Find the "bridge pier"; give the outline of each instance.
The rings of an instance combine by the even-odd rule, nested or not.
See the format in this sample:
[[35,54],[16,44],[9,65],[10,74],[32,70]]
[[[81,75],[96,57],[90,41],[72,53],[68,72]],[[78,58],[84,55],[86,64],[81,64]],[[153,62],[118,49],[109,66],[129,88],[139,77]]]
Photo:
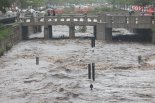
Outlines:
[[37,25],[33,26],[33,33],[37,33],[37,26],[35,26]]
[[30,27],[26,26],[21,26],[22,31],[21,29],[22,35],[22,40],[27,40],[28,38],[29,33],[29,29],[28,28]]
[[42,26],[40,25],[38,25],[38,32],[42,32]]
[[104,23],[97,23],[96,30],[96,39],[99,40],[105,40],[105,28],[106,24]]
[[93,28],[93,31],[95,39],[96,39],[96,32],[97,34],[96,29],[97,29],[95,25]]
[[49,39],[49,33],[48,26],[44,26],[44,39]]
[[48,25],[44,26],[44,38],[47,39],[52,39],[53,35],[52,29],[52,25],[50,25],[46,26]]
[[75,38],[75,26],[74,25],[70,25],[69,28],[69,38]]
[[48,27],[49,39],[52,39],[53,38],[52,25],[48,25]]
[[145,28],[141,29],[137,29],[137,28],[133,31],[135,31],[136,34],[137,32],[139,39],[139,41],[149,42],[153,42],[154,41],[153,38],[154,34],[153,34],[151,29],[143,29]]
[[108,41],[112,41],[112,28],[106,28],[105,37],[106,39],[104,40]]
[[19,40],[23,40],[22,35],[23,35],[22,32],[22,26],[23,25],[19,24]]
[[152,43],[155,44],[155,33],[153,31],[152,34]]
[[108,28],[106,27],[106,23],[97,23],[96,29],[93,31],[97,30],[96,31],[95,35],[96,33],[96,38],[97,40],[110,41],[112,40],[112,28]]

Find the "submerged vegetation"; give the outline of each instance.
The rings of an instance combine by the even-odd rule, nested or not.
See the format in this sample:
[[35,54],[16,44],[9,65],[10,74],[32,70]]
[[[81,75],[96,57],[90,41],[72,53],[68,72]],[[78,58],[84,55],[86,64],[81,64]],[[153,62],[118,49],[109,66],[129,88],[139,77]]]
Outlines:
[[10,30],[11,32],[10,28],[7,27],[0,24],[0,40],[2,40],[6,38],[10,35]]
[[12,46],[8,41],[8,39],[11,34],[11,28],[0,24],[0,55],[1,57],[4,53],[6,51],[10,50]]

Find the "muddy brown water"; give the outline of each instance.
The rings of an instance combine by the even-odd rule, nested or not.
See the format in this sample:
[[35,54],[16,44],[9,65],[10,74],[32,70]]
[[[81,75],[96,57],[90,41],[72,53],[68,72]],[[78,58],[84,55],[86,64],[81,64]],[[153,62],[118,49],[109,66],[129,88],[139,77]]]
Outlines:
[[[56,40],[52,41],[38,40],[34,40],[22,42],[16,45],[8,52],[0,58],[0,103],[155,103],[155,63],[149,64],[149,60],[154,60],[155,49],[154,45],[150,44],[126,43],[107,43],[96,41],[96,47],[92,49],[90,43],[92,42],[89,40],[83,40],[75,39],[73,40]],[[88,79],[88,74],[87,65],[95,61],[96,71],[96,77],[94,81]],[[142,55],[143,60],[143,64],[139,65],[137,59],[138,55]],[[39,65],[36,65],[36,56],[39,56]],[[89,87],[91,83],[95,87],[91,91]],[[92,54],[92,50],[94,51]]]

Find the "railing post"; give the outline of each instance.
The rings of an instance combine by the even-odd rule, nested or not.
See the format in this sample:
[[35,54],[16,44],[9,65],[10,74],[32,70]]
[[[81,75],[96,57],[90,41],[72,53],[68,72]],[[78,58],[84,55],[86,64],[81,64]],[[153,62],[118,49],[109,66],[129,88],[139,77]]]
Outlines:
[[46,16],[45,15],[44,20],[45,26],[48,21],[48,17]]
[[57,17],[57,21],[60,22],[61,22],[61,15],[58,15]]
[[101,19],[101,18],[100,14],[98,14],[97,21],[98,22],[102,22],[100,21]]
[[87,14],[84,14],[84,22],[88,22],[87,19]]
[[74,20],[74,18],[72,14],[70,17],[70,22],[73,22]]

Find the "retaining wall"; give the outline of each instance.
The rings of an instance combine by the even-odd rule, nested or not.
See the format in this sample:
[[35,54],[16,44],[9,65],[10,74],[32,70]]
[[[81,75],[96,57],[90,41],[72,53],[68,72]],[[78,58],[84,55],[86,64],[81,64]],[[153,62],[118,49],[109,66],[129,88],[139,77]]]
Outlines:
[[5,25],[10,28],[11,28],[11,32],[8,33],[10,33],[8,37],[2,40],[0,40],[0,55],[1,57],[4,53],[5,52],[9,50],[14,46],[12,45],[15,45],[21,41],[20,36],[20,26],[18,25]]

